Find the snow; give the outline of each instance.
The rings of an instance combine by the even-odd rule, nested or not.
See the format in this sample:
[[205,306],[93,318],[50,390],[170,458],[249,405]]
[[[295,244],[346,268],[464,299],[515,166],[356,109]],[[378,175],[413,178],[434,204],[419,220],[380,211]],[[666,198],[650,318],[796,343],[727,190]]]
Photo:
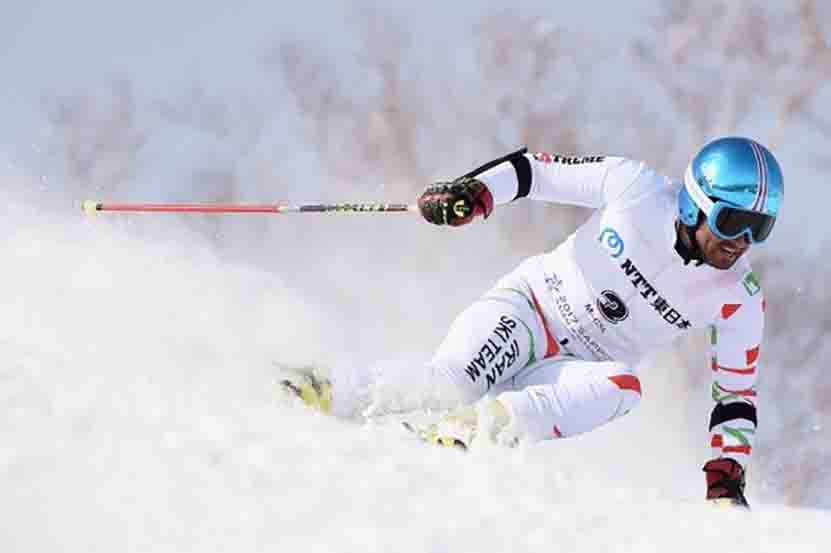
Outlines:
[[[756,501],[751,513],[702,506],[701,456],[681,434],[696,434],[664,410],[672,403],[670,379],[652,373],[644,406],[627,418],[589,436],[516,449],[476,448],[469,455],[422,446],[391,424],[361,424],[324,417],[285,400],[276,390],[273,362],[314,357],[324,345],[316,342],[315,329],[325,326],[319,312],[290,291],[276,273],[218,256],[204,239],[175,226],[60,213],[32,217],[33,208],[22,196],[3,192],[0,202],[9,208],[0,221],[3,274],[0,363],[0,544],[2,551],[344,551],[377,552],[600,551],[699,551],[727,544],[733,552],[820,551],[831,514]],[[401,334],[419,332],[412,324],[401,320]]]

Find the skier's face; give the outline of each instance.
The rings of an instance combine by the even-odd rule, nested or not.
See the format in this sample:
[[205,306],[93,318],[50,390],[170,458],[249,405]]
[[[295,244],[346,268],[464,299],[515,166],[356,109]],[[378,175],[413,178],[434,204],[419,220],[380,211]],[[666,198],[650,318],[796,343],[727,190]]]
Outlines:
[[701,250],[704,261],[709,265],[722,270],[730,269],[734,264],[749,248],[750,244],[745,235],[735,239],[727,240],[719,239],[709,228],[706,223],[699,225],[696,231],[695,236]]

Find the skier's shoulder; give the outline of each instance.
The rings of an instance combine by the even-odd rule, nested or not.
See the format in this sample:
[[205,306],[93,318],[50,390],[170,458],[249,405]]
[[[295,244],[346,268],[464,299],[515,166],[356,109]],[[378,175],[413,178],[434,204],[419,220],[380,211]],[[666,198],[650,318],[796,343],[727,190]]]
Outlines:
[[723,320],[733,319],[735,315],[741,314],[736,320],[746,322],[762,320],[766,305],[761,282],[751,265],[750,261],[745,258],[740,258],[732,268],[724,272],[722,280],[722,305],[720,315]]
[[646,161],[623,157],[610,157],[608,178],[619,191],[613,203],[618,207],[622,207],[650,199],[663,208],[674,208],[681,185],[679,181],[673,179],[657,170]]
[[762,285],[760,279],[754,271],[750,259],[746,256],[742,256],[729,271],[734,280],[733,288],[740,296],[748,298],[762,298]]

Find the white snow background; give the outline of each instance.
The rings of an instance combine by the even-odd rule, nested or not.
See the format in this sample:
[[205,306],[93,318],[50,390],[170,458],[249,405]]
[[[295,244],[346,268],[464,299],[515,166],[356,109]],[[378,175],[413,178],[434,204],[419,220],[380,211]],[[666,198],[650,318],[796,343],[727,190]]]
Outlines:
[[[515,450],[475,450],[469,455],[425,447],[394,426],[357,425],[315,415],[279,400],[271,360],[326,357],[326,331],[349,333],[354,323],[347,312],[327,321],[283,285],[279,277],[246,264],[221,261],[201,239],[168,230],[138,238],[106,222],[52,215],[18,206],[1,222],[3,263],[2,372],[0,545],[4,551],[312,551],[375,552],[538,551],[552,548],[571,551],[699,551],[733,539],[732,551],[820,551],[829,513],[758,503],[752,513],[728,512],[701,505],[701,457],[683,433],[702,436],[701,428],[678,426],[673,397],[660,397],[673,387],[659,371],[648,370],[645,404],[624,420],[583,438]],[[418,329],[407,321],[395,321],[401,341]],[[49,219],[28,226],[32,216]]]
[[[828,386],[821,357],[798,367],[804,401],[791,406],[771,389],[789,373],[787,349],[776,334],[765,394],[770,402],[747,492],[755,508],[750,513],[702,506],[708,403],[706,384],[706,355],[686,359],[671,350],[642,366],[645,400],[632,414],[587,436],[511,450],[479,448],[466,455],[423,447],[393,424],[358,424],[319,416],[279,397],[275,364],[417,364],[429,355],[455,314],[524,257],[551,246],[569,230],[569,213],[549,230],[551,212],[513,206],[467,229],[435,229],[410,216],[324,217],[248,217],[82,216],[79,201],[105,194],[132,201],[409,200],[423,182],[403,182],[413,171],[361,163],[333,170],[302,111],[259,66],[277,36],[313,36],[348,61],[356,47],[337,4],[311,3],[305,7],[250,4],[236,12],[220,3],[183,2],[166,11],[155,2],[120,7],[91,0],[74,4],[40,3],[14,7],[3,24],[5,41],[0,200],[0,551],[147,552],[498,552],[565,551],[678,552],[727,549],[734,552],[824,551],[829,521],[829,499],[827,407],[814,392]],[[454,129],[464,156],[427,124],[414,163],[434,177],[452,175],[488,157],[475,149],[493,146]],[[441,31],[468,22],[463,2],[433,26],[426,14],[403,11],[415,30],[431,29],[438,43],[454,41]],[[771,274],[808,291],[829,280],[826,266],[817,275]],[[639,19],[625,10],[606,15],[639,30]],[[826,324],[824,313],[803,311],[805,328]],[[572,21],[591,21],[587,14],[574,13]]]

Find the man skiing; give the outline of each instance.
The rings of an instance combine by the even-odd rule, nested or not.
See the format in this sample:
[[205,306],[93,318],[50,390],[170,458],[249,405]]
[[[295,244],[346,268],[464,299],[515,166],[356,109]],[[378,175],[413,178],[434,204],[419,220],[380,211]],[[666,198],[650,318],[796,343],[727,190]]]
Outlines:
[[[709,142],[692,159],[680,183],[657,174],[642,162],[607,156],[575,157],[518,151],[497,159],[453,181],[436,183],[425,189],[418,202],[422,216],[433,224],[459,226],[490,215],[494,206],[524,198],[595,208],[593,215],[553,251],[527,259],[457,317],[424,373],[437,398],[458,400],[477,407],[457,410],[453,417],[475,433],[501,443],[569,437],[589,431],[630,411],[641,399],[641,386],[635,367],[647,353],[696,328],[710,329],[713,408],[710,417],[712,459],[705,464],[707,499],[747,506],[743,491],[757,422],[755,385],[766,302],[745,255],[750,246],[767,240],[784,198],[783,176],[775,157],[763,146],[748,138],[726,137]],[[315,407],[328,412],[340,393],[337,385],[308,374],[302,378],[284,381],[284,386]],[[441,427],[421,432],[423,437],[440,444],[467,447],[470,437],[448,436]]]

